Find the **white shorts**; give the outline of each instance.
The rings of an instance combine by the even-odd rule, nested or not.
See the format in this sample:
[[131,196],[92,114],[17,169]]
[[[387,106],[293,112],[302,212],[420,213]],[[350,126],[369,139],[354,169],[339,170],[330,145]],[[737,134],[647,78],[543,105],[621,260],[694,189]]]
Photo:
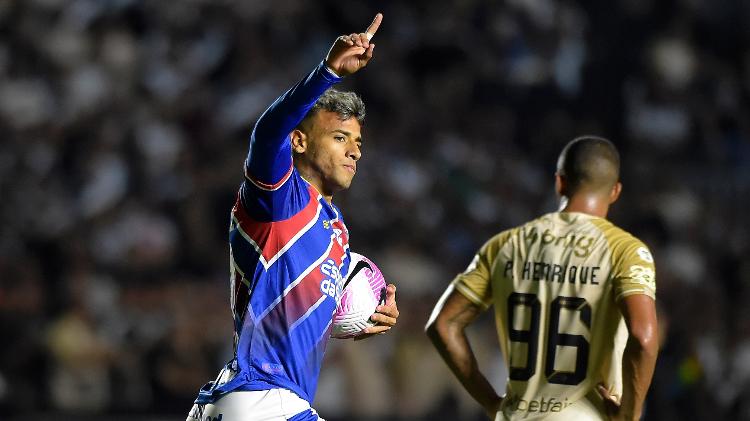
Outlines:
[[288,420],[297,421],[323,421],[311,407],[309,403],[291,391],[284,389],[271,389],[259,391],[241,391],[228,393],[212,404],[195,404],[187,417],[186,421],[284,421]]

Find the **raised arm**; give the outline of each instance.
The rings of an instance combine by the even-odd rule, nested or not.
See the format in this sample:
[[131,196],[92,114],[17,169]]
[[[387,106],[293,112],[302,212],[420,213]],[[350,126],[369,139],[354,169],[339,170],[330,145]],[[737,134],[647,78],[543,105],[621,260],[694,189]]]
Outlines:
[[284,180],[291,170],[292,162],[291,148],[288,139],[289,134],[302,120],[323,92],[346,76],[350,75],[365,67],[372,58],[375,44],[370,42],[382,20],[382,14],[378,13],[365,32],[341,36],[336,39],[330,49],[325,60],[303,79],[278,98],[262,115],[256,124],[251,135],[249,151],[246,161],[246,175],[257,185],[264,188],[271,189]]
[[465,297],[450,285],[436,305],[425,329],[428,336],[446,363],[464,387],[477,402],[481,404],[488,416],[493,420],[500,407],[502,400],[487,379],[480,371],[475,356],[465,333],[466,327],[475,321],[481,312],[480,308]]

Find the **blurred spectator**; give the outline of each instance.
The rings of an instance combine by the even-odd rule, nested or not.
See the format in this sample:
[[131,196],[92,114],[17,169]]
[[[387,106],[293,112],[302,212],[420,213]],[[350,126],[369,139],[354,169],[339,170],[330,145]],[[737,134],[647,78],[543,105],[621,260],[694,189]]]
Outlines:
[[[376,44],[389,63],[343,85],[362,94],[368,106],[363,158],[356,188],[340,196],[355,250],[372,257],[398,286],[402,320],[392,336],[356,344],[332,342],[316,403],[327,419],[483,419],[478,407],[458,388],[420,332],[439,291],[465,266],[486,236],[555,207],[549,187],[557,150],[574,136],[590,132],[611,138],[623,152],[625,197],[610,217],[649,243],[658,262],[658,300],[664,320],[663,345],[645,419],[750,419],[750,268],[744,258],[750,250],[750,119],[750,6],[739,0],[658,2],[623,0],[613,2],[441,0],[430,2],[382,2],[385,19]],[[0,2],[0,313],[0,409],[6,417],[30,418],[70,414],[100,416],[137,413],[184,417],[198,389],[231,354],[231,320],[228,305],[226,230],[252,125],[267,104],[304,69],[314,67],[334,33],[368,19],[375,11],[363,3],[276,1],[17,0]],[[495,341],[486,341],[478,351],[501,387],[505,376]],[[475,332],[480,337],[494,337],[491,319]],[[279,50],[301,52],[279,57]]]

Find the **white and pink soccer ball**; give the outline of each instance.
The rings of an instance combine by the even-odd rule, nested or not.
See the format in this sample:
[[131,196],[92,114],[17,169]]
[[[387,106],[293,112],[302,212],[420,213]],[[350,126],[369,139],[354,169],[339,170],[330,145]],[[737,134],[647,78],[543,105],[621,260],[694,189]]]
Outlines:
[[343,289],[340,301],[333,316],[333,327],[331,336],[335,338],[351,338],[360,335],[365,328],[376,325],[370,319],[377,306],[385,303],[386,291],[386,281],[381,271],[374,263],[364,256],[357,253],[351,252],[351,260],[347,277]]

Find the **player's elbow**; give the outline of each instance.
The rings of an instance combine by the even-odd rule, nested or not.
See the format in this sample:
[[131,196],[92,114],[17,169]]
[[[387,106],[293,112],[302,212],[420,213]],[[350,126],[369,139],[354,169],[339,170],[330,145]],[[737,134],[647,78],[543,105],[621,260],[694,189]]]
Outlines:
[[439,314],[434,317],[431,317],[426,324],[424,328],[425,333],[430,339],[433,343],[442,342],[449,336],[450,332],[450,327],[448,322],[442,316],[441,318]]
[[438,323],[437,318],[431,318],[426,324],[424,327],[424,331],[427,336],[431,339],[432,339],[438,335]]
[[473,320],[477,312],[475,306],[450,286],[445,292],[434,308],[424,329],[426,334],[436,346],[460,339],[464,334],[464,330],[469,323]]
[[631,328],[629,342],[642,353],[655,356],[658,352],[659,340],[657,327],[655,323]]

